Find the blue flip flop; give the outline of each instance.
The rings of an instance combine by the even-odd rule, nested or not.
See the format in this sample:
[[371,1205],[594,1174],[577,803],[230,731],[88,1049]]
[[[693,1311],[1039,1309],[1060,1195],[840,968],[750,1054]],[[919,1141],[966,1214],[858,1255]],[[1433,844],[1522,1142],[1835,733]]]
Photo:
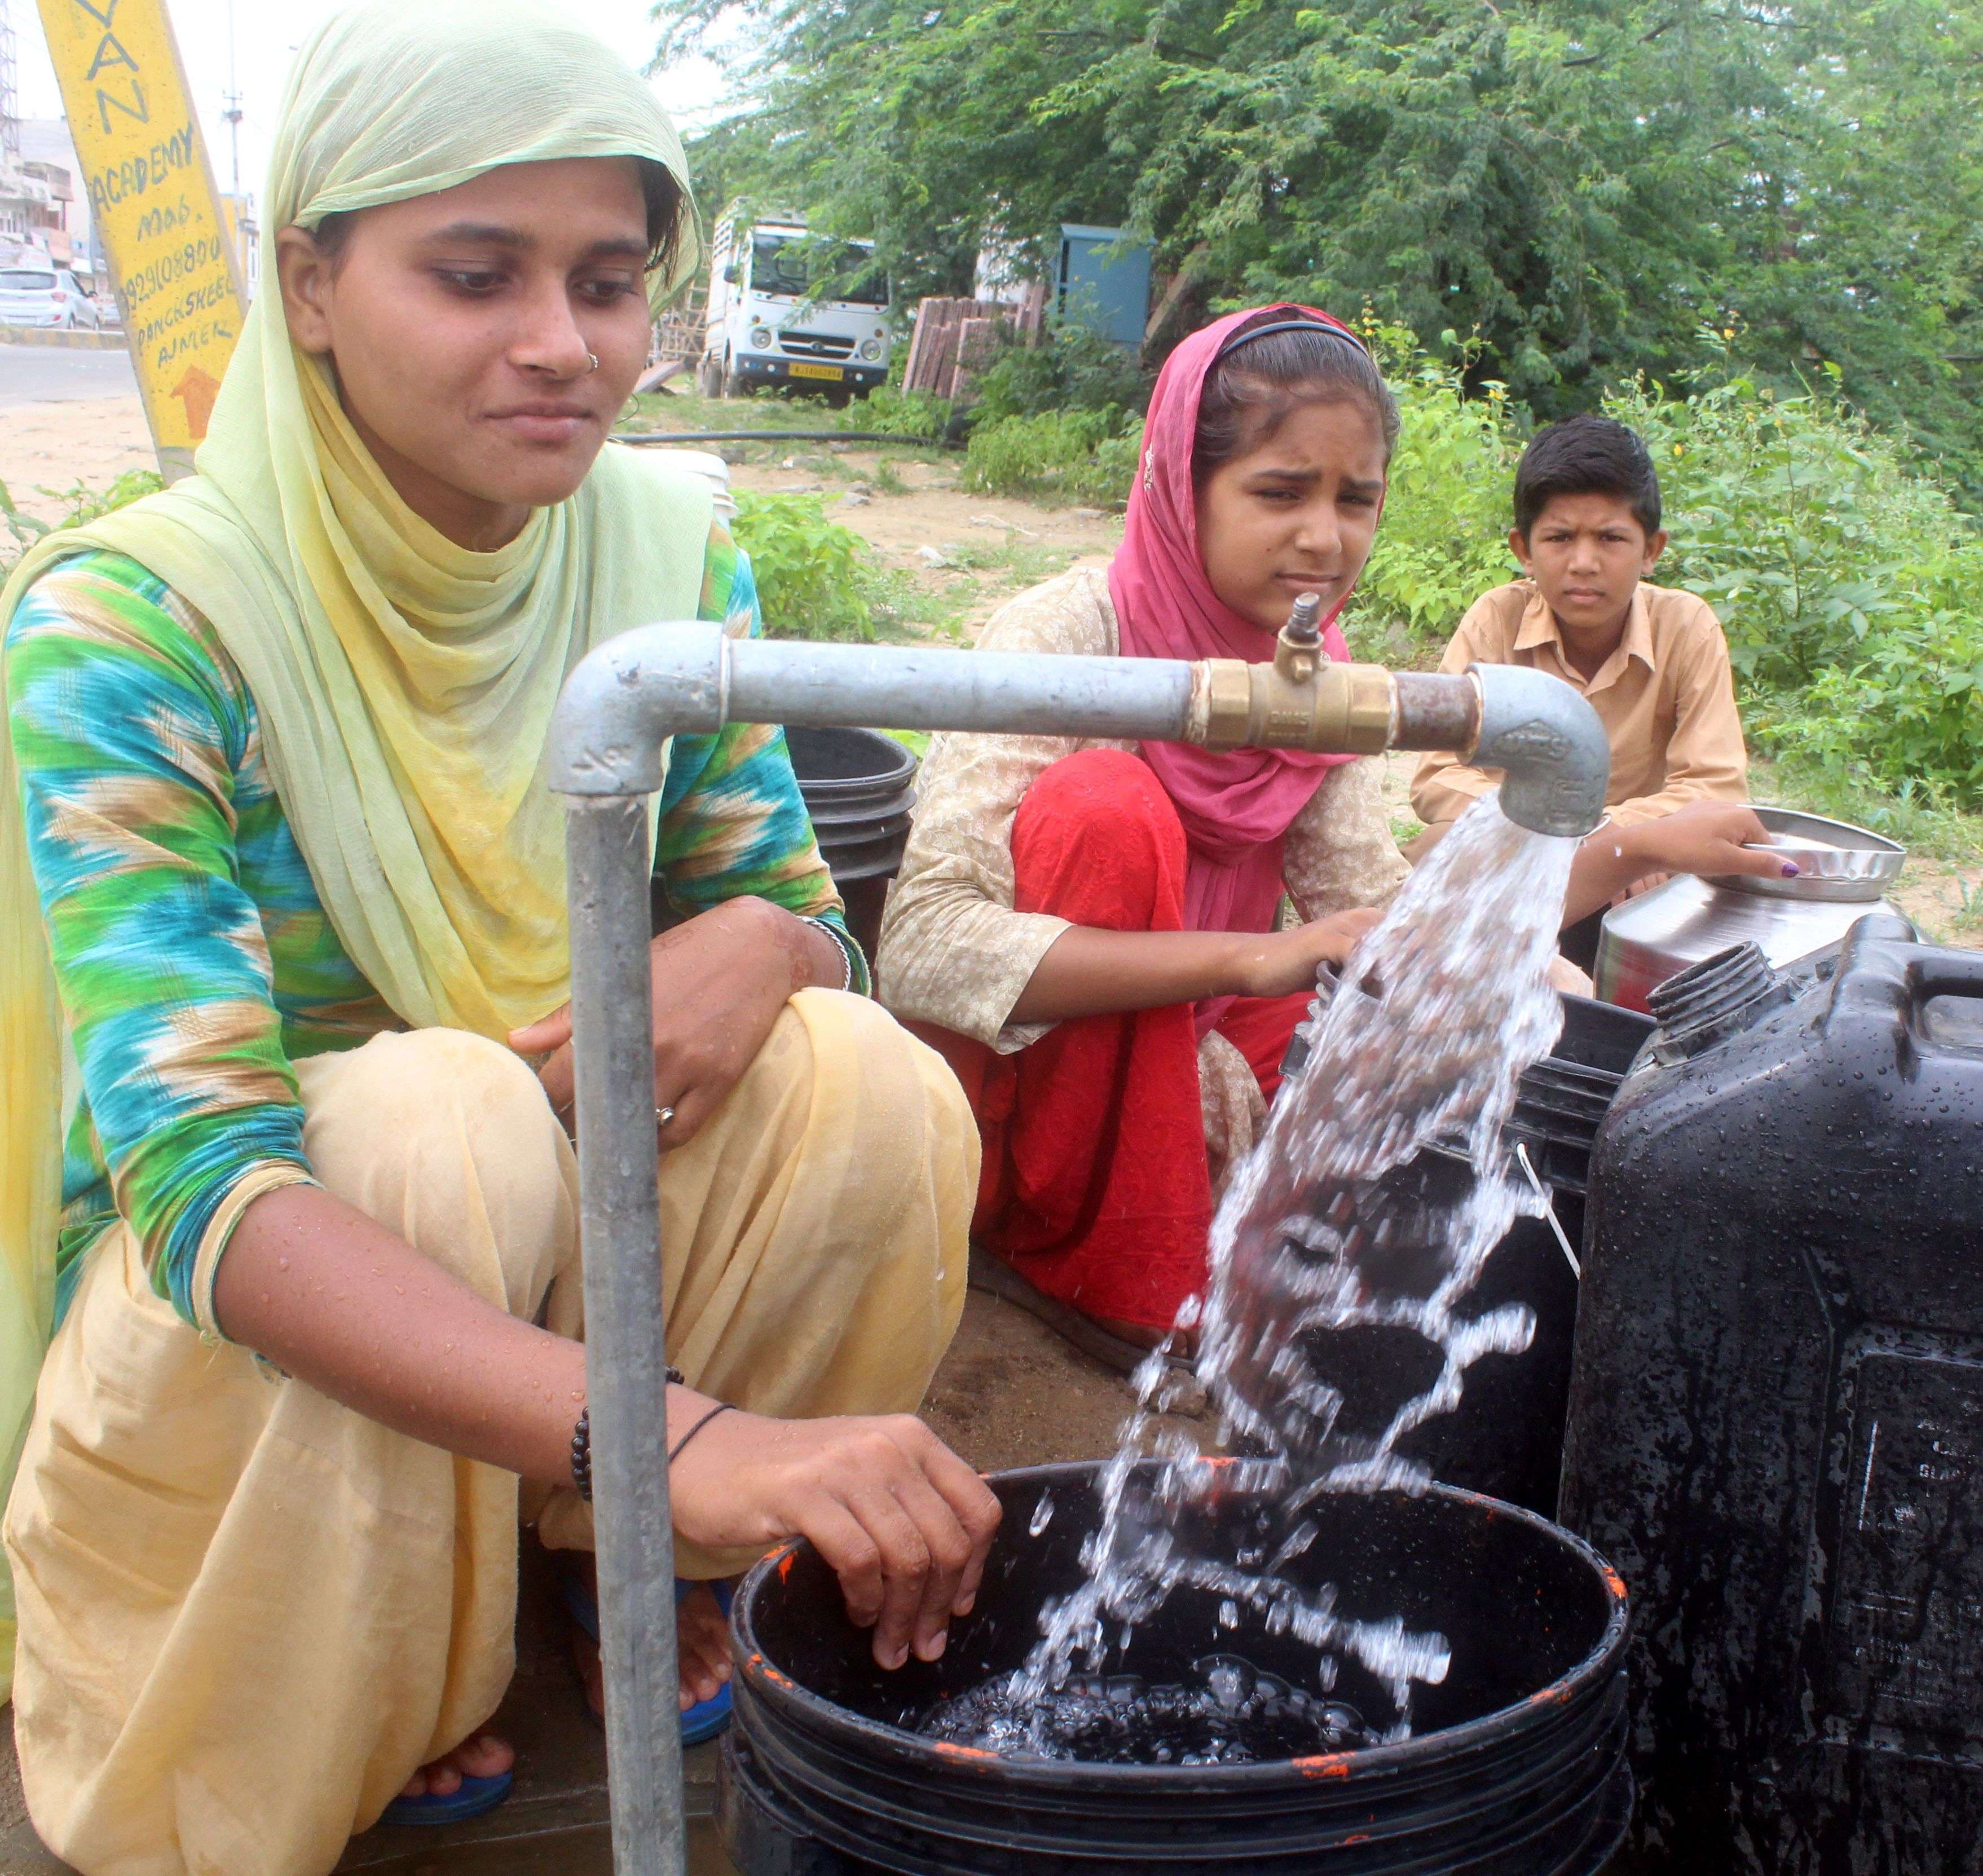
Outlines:
[[495,1809],[510,1795],[513,1785],[513,1772],[506,1771],[483,1778],[464,1775],[456,1791],[444,1795],[430,1794],[396,1798],[389,1804],[377,1822],[384,1826],[440,1826],[465,1821]]
[[[730,1724],[733,1707],[731,1685],[726,1681],[715,1696],[694,1704],[681,1713],[681,1739],[684,1747],[703,1744],[720,1734]],[[597,1598],[577,1574],[568,1574],[563,1577],[562,1594],[566,1611],[581,1630],[597,1644],[600,1634]],[[708,1584],[726,1617],[730,1614],[733,1586],[724,1580],[712,1580]],[[675,1579],[675,1600],[677,1606],[697,1585],[694,1580]]]

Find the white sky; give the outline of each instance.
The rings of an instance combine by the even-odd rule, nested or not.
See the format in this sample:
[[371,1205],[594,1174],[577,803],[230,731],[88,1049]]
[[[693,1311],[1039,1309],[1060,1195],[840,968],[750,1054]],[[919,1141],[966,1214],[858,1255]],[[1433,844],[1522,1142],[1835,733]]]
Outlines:
[[[229,128],[222,120],[223,95],[229,88],[229,23],[231,16],[235,68],[245,117],[240,129],[240,176],[244,189],[260,197],[269,142],[293,52],[316,25],[340,9],[339,0],[166,0],[219,185],[224,191],[232,188],[232,162]],[[18,41],[18,108],[25,117],[50,118],[62,115],[59,92],[48,60],[35,0],[12,0],[8,10]],[[637,68],[645,65],[653,52],[657,34],[647,15],[652,0],[547,0],[554,9],[588,25]],[[712,112],[721,94],[723,78],[714,67],[699,63],[664,72],[654,80],[656,90],[685,131]]]

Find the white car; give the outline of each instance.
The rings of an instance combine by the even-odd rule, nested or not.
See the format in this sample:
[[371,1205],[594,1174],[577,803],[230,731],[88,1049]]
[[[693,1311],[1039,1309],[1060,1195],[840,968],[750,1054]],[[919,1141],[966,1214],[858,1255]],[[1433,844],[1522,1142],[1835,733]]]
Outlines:
[[65,269],[18,265],[0,268],[0,324],[74,329],[81,326],[96,329],[102,323],[94,302],[80,287],[73,274]]

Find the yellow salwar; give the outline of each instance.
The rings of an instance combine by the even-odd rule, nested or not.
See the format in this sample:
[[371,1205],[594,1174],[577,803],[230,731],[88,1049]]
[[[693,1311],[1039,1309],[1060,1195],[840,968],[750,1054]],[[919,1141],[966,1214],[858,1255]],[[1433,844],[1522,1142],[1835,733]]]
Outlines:
[[[451,1749],[488,1721],[513,1672],[520,1484],[515,1476],[386,1430],[232,1346],[203,1339],[151,1290],[129,1233],[119,1227],[97,1246],[47,1360],[5,1526],[22,1607],[15,1727],[30,1813],[45,1841],[86,1876],[323,1876],[420,1765]],[[908,1410],[917,1405],[961,1314],[978,1147],[969,1111],[945,1065],[871,1003],[811,990],[791,1000],[754,1064],[697,1137],[660,1160],[670,1351],[692,1384],[754,1410],[787,1416]],[[299,1063],[308,1154],[320,1182],[510,1311],[575,1333],[582,1320],[574,1156],[533,1076],[503,1048],[462,1032],[430,1028]],[[590,1512],[570,1490],[533,1494],[547,1542],[588,1544]],[[683,1549],[684,1574],[714,1574],[747,1560]],[[379,1335],[393,1334],[393,1297],[379,1297]]]

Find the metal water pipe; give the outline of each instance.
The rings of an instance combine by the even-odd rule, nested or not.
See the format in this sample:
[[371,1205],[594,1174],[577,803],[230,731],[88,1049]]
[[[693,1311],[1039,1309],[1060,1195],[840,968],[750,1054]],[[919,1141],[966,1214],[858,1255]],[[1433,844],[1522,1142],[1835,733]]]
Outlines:
[[550,786],[566,798],[575,1068],[595,1524],[612,1828],[616,1876],[683,1876],[687,1842],[681,1789],[672,1530],[666,1463],[666,1362],[651,1042],[647,797],[661,789],[670,737],[714,732],[728,722],[1022,733],[1374,754],[1386,749],[1446,749],[1505,772],[1501,806],[1511,819],[1539,833],[1580,837],[1603,816],[1610,757],[1603,726],[1586,700],[1561,680],[1521,668],[1475,665],[1464,676],[1405,673],[1329,659],[1298,616],[1267,663],[1168,660],[858,647],[733,639],[708,623],[660,623],[627,632],[589,654],[569,678],[557,709],[550,749]]

